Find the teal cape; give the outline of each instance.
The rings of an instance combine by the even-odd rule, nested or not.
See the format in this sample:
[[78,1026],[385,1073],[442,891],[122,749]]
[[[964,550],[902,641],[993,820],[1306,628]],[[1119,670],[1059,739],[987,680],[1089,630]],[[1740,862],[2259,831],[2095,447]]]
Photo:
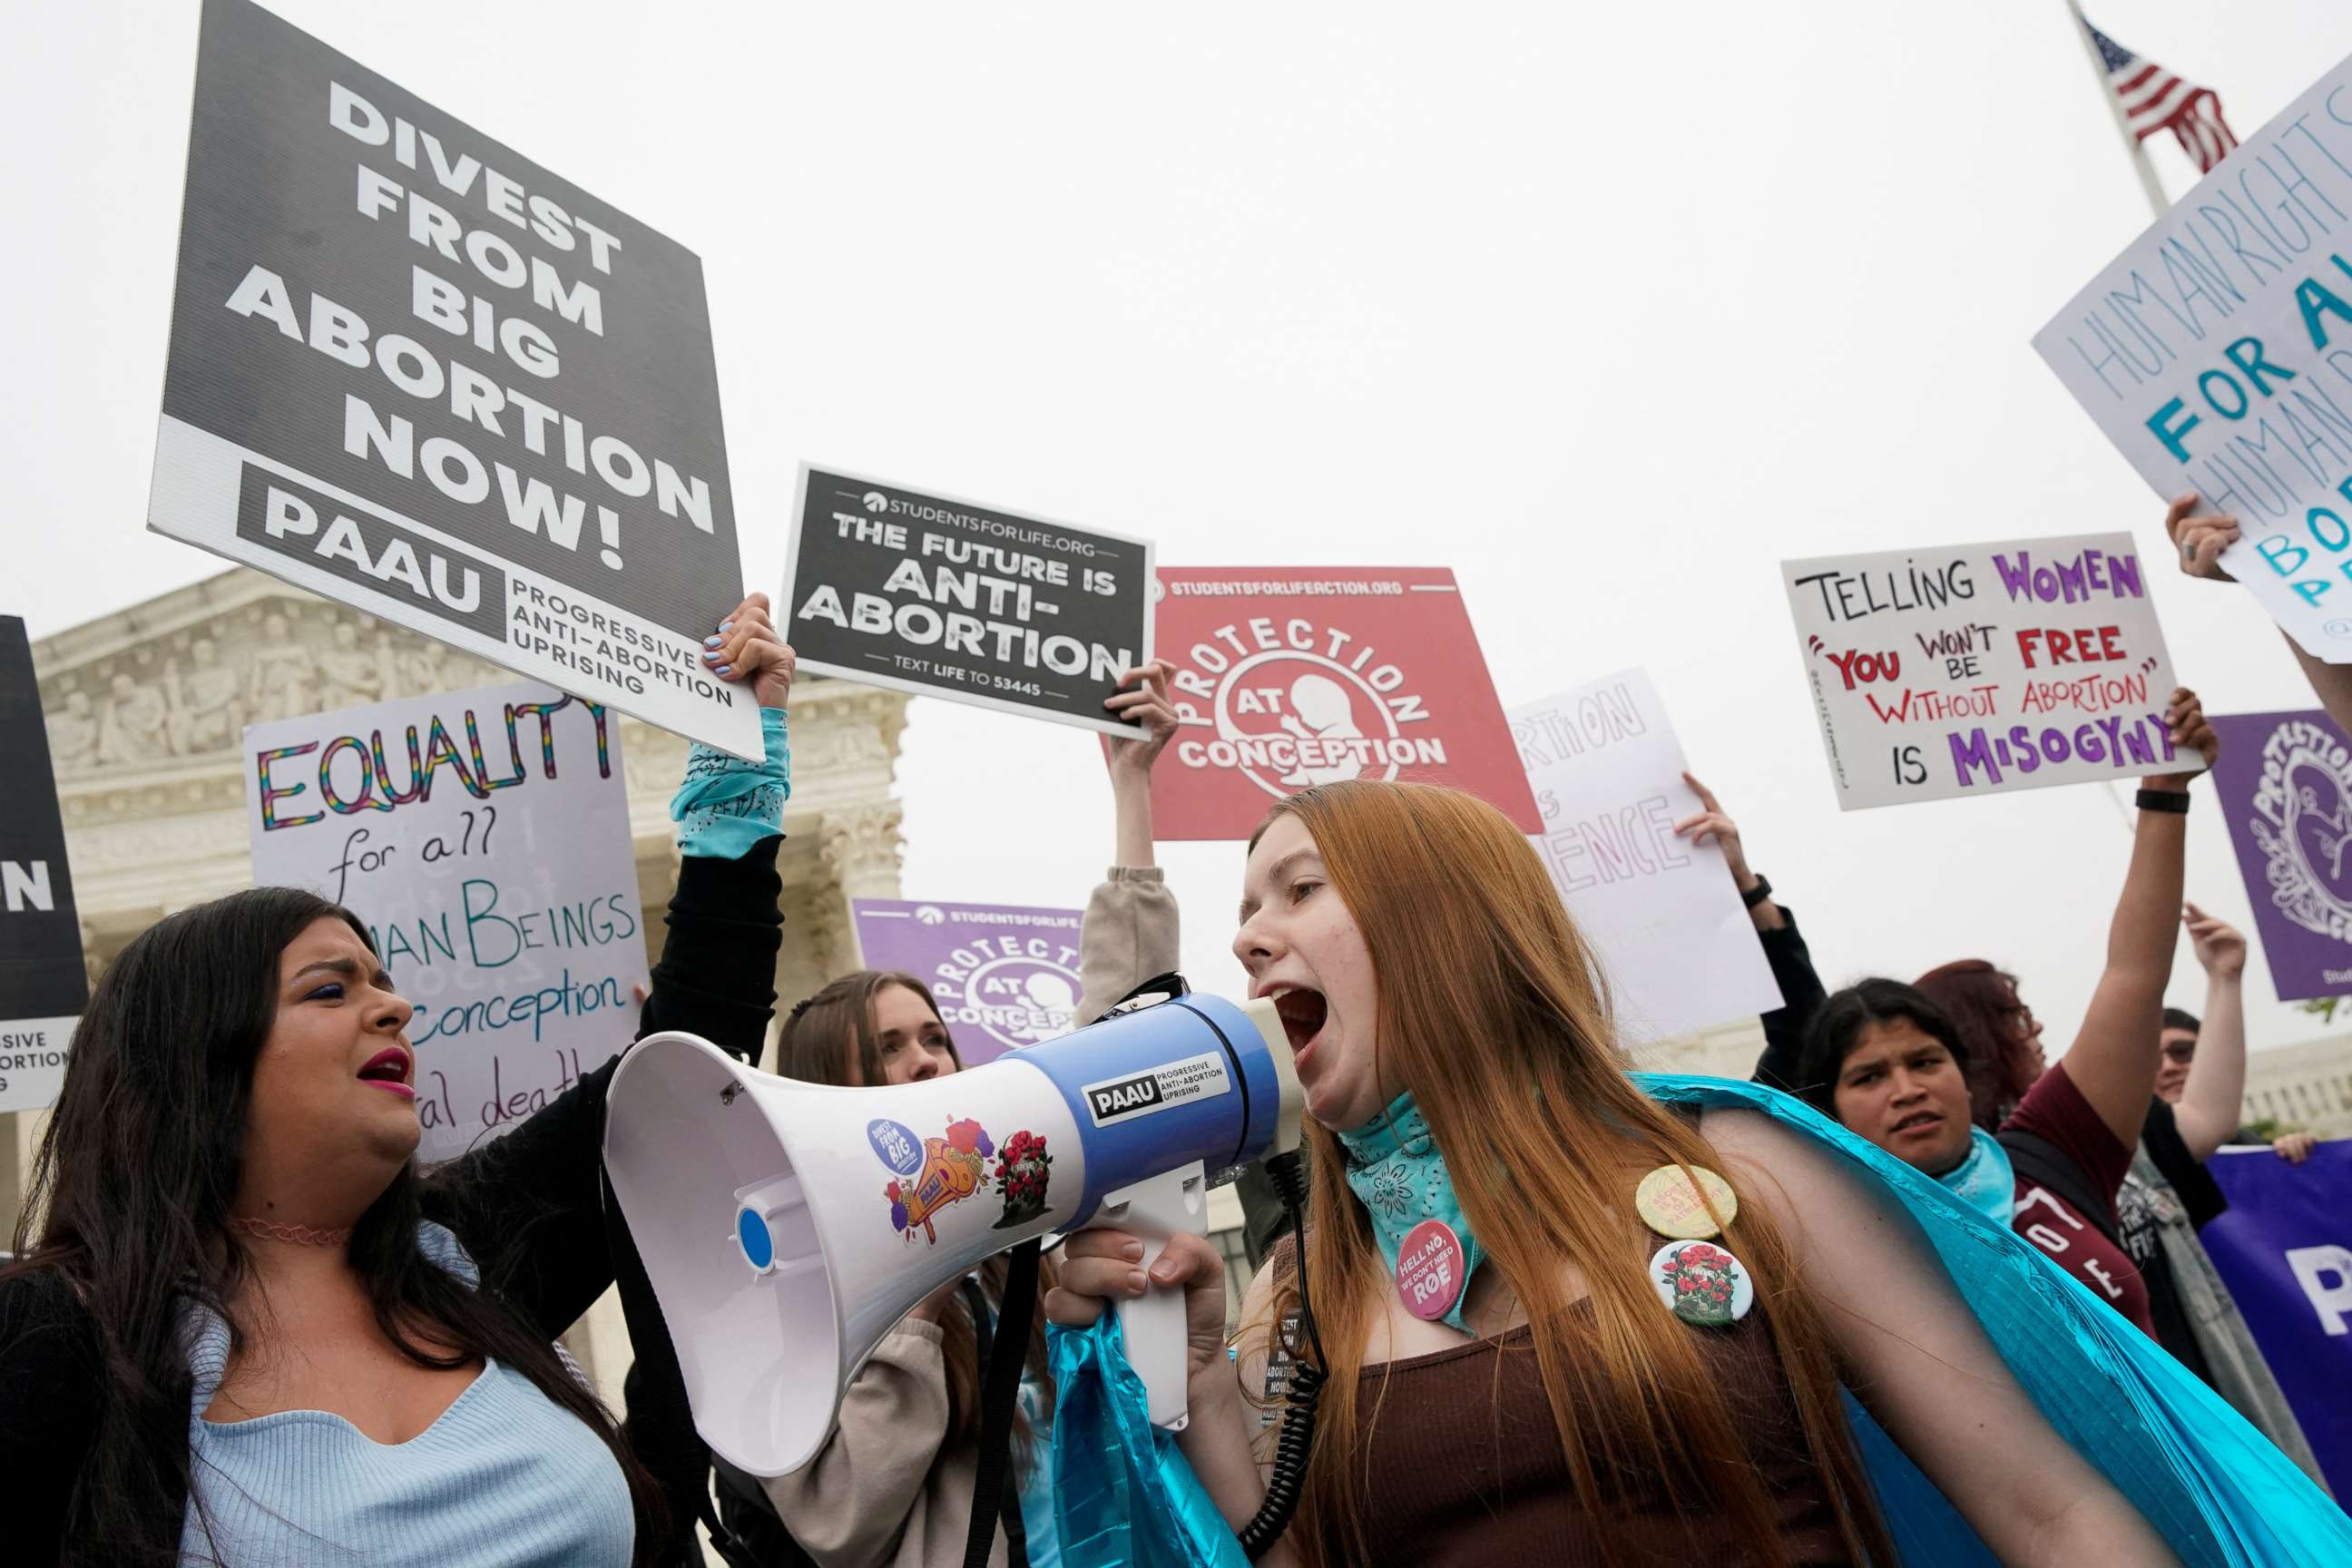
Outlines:
[[[2041,1250],[1916,1170],[1847,1131],[1799,1100],[1747,1081],[1639,1072],[1636,1084],[1664,1104],[1756,1110],[1821,1144],[1897,1198],[2015,1376],[2056,1432],[2126,1497],[2190,1568],[2297,1568],[2318,1563],[2352,1563],[2352,1520],[2230,1406],[2133,1324],[2083,1288]],[[1110,1568],[1122,1562],[1180,1568],[1233,1568],[1244,1562],[1171,1436],[1150,1426],[1140,1384],[1120,1353],[1108,1313],[1091,1331],[1049,1330],[1059,1393],[1052,1450],[1066,1568]],[[1844,1404],[1904,1568],[1983,1568],[1999,1561],[1938,1490],[1850,1395]]]

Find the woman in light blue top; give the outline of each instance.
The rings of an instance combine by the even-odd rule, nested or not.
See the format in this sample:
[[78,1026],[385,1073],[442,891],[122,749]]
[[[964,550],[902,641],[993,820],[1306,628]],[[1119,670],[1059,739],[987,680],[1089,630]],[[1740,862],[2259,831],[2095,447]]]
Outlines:
[[[615,1279],[614,1250],[600,1196],[605,1065],[506,1135],[439,1169],[422,1173],[410,1016],[361,921],[303,889],[264,887],[178,912],[134,938],[100,982],[83,1016],[16,1243],[24,1256],[0,1274],[0,1498],[12,1563],[410,1568],[620,1568],[650,1563],[669,1540],[659,1489],[553,1340]],[[775,821],[785,786],[782,710],[793,664],[757,596],[738,607],[709,660],[765,708],[766,761],[744,765],[698,753],[678,802],[686,855],[642,1027],[684,1027],[755,1047],[770,1011],[776,945]]]

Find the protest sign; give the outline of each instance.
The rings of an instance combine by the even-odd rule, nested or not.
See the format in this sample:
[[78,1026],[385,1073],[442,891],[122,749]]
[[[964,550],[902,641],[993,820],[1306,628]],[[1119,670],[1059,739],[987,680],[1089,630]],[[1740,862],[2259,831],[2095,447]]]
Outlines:
[[25,625],[18,617],[0,616],[0,1112],[37,1110],[53,1103],[61,1083],[72,1035],[89,995],[84,958],[44,719]]
[[1478,795],[1504,811],[1523,833],[1541,826],[1454,574],[1444,568],[1164,568],[1158,576],[1156,647],[1175,668],[1172,694],[1182,727],[1154,774],[1154,827],[1163,839],[1246,839],[1273,803],[1309,785],[1350,779],[1401,780],[1451,785]]
[[1675,835],[1674,824],[1703,809],[1684,778],[1685,757],[1662,702],[1645,672],[1635,668],[1509,710],[1507,721],[1544,826],[1534,841],[1582,935],[1593,946],[1620,1021],[1640,1037],[1661,1039],[1778,1008],[1783,1003],[1748,911],[1734,887],[1724,854],[1714,841],[1696,845]]
[[2284,1001],[2352,994],[2352,865],[2346,864],[2352,839],[2352,745],[2325,713],[2315,710],[2210,717],[2222,745],[2213,778],[2277,995]]
[[203,15],[175,298],[149,516],[151,527],[658,725],[757,757],[761,725],[751,695],[704,672],[702,639],[743,593],[699,259],[666,237],[244,0],[206,0]]
[[1843,810],[2203,768],[2197,752],[2175,753],[2162,713],[2177,684],[2146,584],[2146,566],[2126,533],[2016,541],[1782,562],[1800,649]]
[[2290,1164],[2267,1149],[2223,1149],[2207,1162],[2230,1205],[2198,1234],[2273,1371],[2336,1499],[2352,1497],[2352,1140],[2319,1142],[2303,1165]]
[[2035,348],[2104,433],[2160,498],[2197,491],[2207,509],[2236,517],[2244,532],[2221,561],[2303,648],[2327,662],[2352,662],[2352,59],[2346,60],[2242,144],[2068,302],[2033,339]]
[[350,908],[369,929],[394,988],[417,1009],[409,1026],[424,1160],[446,1159],[515,1125],[632,1040],[637,1014],[631,990],[647,972],[617,719],[607,710],[530,682],[391,701],[247,727],[245,732],[249,823],[256,883],[305,887]]
[[1122,735],[1139,733],[1103,710],[1123,671],[1150,658],[1152,635],[1146,604],[1154,551],[1149,542],[1005,511],[970,501],[803,465],[785,575],[786,637],[803,669]]
[[853,912],[865,967],[912,973],[929,987],[966,1068],[1072,1029],[1082,990],[1079,973],[1080,911],[1056,909],[881,900],[855,900]]

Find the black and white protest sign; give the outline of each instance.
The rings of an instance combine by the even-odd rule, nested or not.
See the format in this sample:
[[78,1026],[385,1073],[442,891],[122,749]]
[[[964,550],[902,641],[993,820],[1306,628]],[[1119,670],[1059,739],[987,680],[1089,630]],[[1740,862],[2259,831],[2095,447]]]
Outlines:
[[1126,735],[1136,728],[1112,721],[1101,705],[1117,691],[1119,673],[1151,658],[1151,544],[1130,537],[1019,515],[980,504],[803,465],[785,579],[786,637],[803,669]]
[[761,726],[749,693],[705,673],[702,639],[742,593],[701,264],[676,243],[244,0],[205,0],[171,340],[149,517],[150,526],[671,730],[756,756]]
[[16,617],[0,617],[0,1112],[37,1110],[55,1102],[70,1039],[88,996],[83,954],[39,698],[24,622]]

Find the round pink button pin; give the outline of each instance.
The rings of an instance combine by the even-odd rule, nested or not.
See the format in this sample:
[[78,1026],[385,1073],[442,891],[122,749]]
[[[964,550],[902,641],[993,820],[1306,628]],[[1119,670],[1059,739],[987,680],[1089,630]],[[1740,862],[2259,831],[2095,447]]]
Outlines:
[[1443,1221],[1429,1218],[1413,1227],[1406,1236],[1399,1250],[1396,1276],[1400,1298],[1412,1315],[1425,1321],[1444,1319],[1460,1297],[1465,1284],[1465,1252],[1457,1235]]

